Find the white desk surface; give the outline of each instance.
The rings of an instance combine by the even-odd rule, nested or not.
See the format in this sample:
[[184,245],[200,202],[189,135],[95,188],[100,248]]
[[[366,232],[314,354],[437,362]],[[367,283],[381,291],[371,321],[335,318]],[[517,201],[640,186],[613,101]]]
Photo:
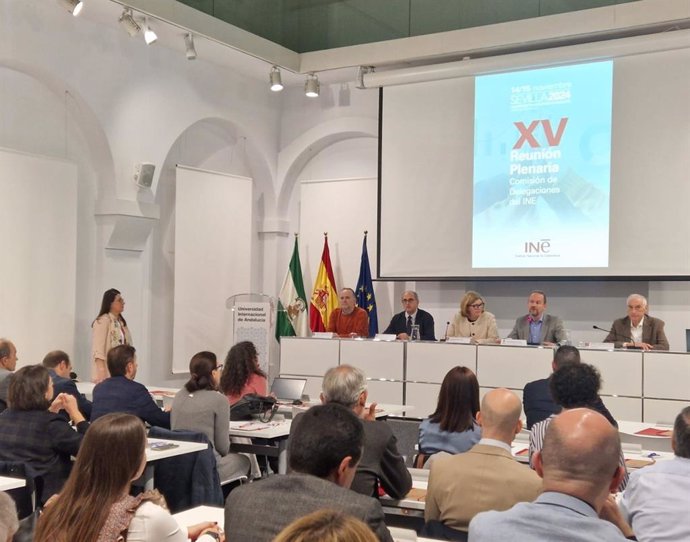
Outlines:
[[[415,406],[409,405],[390,404],[382,403],[377,403],[376,412],[375,414],[376,418],[380,418],[399,415],[414,410]],[[298,413],[307,410],[313,406],[320,405],[322,402],[315,401],[314,401],[300,405],[293,405],[289,403],[279,403],[278,413],[291,413],[293,417]],[[368,403],[366,407],[370,407]]]
[[148,443],[157,442],[170,442],[178,445],[174,448],[162,450],[153,450],[147,446],[146,451],[146,456],[147,462],[149,462],[157,460],[195,452],[202,451],[208,448],[208,444],[200,442],[191,442],[166,439],[148,438]]
[[256,438],[264,438],[271,439],[285,437],[289,436],[291,424],[291,420],[272,421],[267,423],[263,423],[257,420],[250,421],[230,421],[229,432],[230,436]]
[[217,522],[220,527],[224,529],[224,508],[220,507],[216,507],[201,505],[173,515],[179,525],[185,527],[206,521]]
[[[173,398],[180,388],[162,387],[160,386],[150,385],[146,387],[153,396],[162,398],[164,397]],[[96,384],[90,381],[80,381],[76,383],[78,391],[89,398],[93,398],[93,390]]]
[[0,491],[5,491],[22,487],[26,487],[26,480],[22,478],[16,478],[12,477],[0,476]]
[[642,430],[650,428],[654,428],[672,430],[672,427],[667,425],[638,422],[618,421],[619,432],[628,435],[632,435],[637,437],[653,439],[670,439],[670,436],[637,435],[637,433]]

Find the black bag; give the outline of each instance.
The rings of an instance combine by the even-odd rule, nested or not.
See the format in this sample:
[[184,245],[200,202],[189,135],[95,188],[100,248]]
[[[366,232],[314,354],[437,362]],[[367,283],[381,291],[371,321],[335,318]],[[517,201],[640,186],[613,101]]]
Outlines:
[[265,422],[271,421],[278,407],[276,398],[268,396],[261,396],[257,394],[247,394],[230,407],[230,420],[235,421],[250,420],[257,417],[260,421]]

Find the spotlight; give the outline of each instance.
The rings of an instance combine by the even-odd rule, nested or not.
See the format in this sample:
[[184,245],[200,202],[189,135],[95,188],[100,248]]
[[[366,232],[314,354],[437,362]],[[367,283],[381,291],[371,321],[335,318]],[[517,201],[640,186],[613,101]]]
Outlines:
[[305,95],[308,97],[319,97],[320,87],[317,75],[310,73],[307,78],[305,85]]
[[82,0],[59,0],[59,3],[63,5],[73,16],[77,17],[83,8],[83,4]]
[[270,78],[270,90],[276,92],[283,90],[284,87],[282,83],[281,72],[277,66],[273,66],[271,70],[269,78]]
[[192,33],[187,33],[184,37],[185,46],[186,50],[186,58],[189,60],[193,60],[197,58],[197,53],[195,49],[194,41]]
[[131,37],[135,36],[141,31],[141,27],[134,19],[133,14],[131,9],[125,8],[122,13],[120,17],[119,22],[125,29]]
[[150,27],[148,22],[148,18],[144,18],[144,38],[147,45],[149,45],[153,43],[157,40],[157,36],[155,32]]

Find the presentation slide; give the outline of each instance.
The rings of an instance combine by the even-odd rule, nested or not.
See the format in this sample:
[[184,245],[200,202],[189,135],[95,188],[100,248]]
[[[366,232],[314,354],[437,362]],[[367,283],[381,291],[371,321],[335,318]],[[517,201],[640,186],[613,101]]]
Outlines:
[[609,257],[609,224],[613,61],[599,62],[480,76],[475,79],[474,156],[473,192],[472,268],[528,267],[533,268],[576,267],[607,267]]

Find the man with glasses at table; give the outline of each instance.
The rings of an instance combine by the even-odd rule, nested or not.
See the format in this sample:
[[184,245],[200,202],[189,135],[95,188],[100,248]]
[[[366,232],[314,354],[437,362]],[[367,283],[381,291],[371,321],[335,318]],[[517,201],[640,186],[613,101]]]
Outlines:
[[435,341],[434,319],[430,313],[418,308],[419,302],[417,292],[408,290],[403,292],[401,300],[404,311],[393,316],[389,325],[384,332],[384,334],[396,334],[396,338],[400,340],[409,340],[411,333],[411,328],[414,324],[419,326],[420,336],[421,340]]

